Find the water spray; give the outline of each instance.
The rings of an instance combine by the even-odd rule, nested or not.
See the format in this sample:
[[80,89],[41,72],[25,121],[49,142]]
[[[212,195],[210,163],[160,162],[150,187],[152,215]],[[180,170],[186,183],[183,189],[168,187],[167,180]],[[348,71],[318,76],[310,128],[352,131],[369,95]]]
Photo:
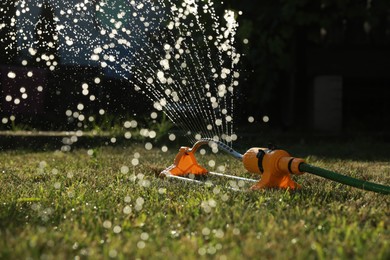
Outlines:
[[[262,148],[257,147],[251,148],[243,154],[241,154],[223,143],[212,139],[201,139],[194,144],[192,148],[188,147],[181,147],[174,160],[173,164],[161,172],[161,176],[201,183],[201,181],[185,177],[191,175],[199,178],[206,177],[208,175],[231,178],[256,183],[249,189],[256,190],[275,188],[295,190],[302,189],[301,185],[291,179],[291,175],[301,175],[304,173],[309,173],[350,186],[369,191],[385,194],[390,194],[390,186],[383,185],[361,180],[344,175],[308,164],[301,158],[292,157],[288,152],[274,147]],[[201,146],[209,144],[211,142],[217,144],[219,148],[235,158],[241,161],[248,172],[260,174],[263,176],[258,180],[250,179],[226,174],[211,172],[199,164],[195,157],[195,153]]]

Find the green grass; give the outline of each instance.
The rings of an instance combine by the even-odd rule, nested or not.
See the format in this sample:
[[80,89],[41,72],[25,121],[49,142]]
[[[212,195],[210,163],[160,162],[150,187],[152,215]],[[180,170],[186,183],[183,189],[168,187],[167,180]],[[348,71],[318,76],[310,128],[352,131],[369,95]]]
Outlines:
[[[146,151],[140,144],[124,148],[97,147],[90,156],[87,150],[79,149],[70,153],[54,152],[32,152],[21,150],[0,152],[0,259],[71,259],[86,258],[97,259],[108,258],[131,259],[184,259],[208,258],[225,259],[297,259],[390,259],[390,225],[389,197],[348,187],[307,174],[294,178],[304,187],[302,191],[292,193],[279,190],[269,190],[258,192],[236,192],[226,188],[230,183],[224,179],[211,179],[217,187],[209,187],[156,178],[155,174],[172,163],[177,149],[171,148],[166,154],[157,149]],[[390,185],[390,160],[360,160],[333,158],[306,153],[308,161],[313,164],[353,176]],[[209,152],[198,159],[207,167],[209,160],[216,160],[217,166],[224,165],[227,173],[250,177],[239,162],[224,155],[213,156]],[[139,165],[132,166],[135,153],[140,153]],[[309,151],[317,148],[308,146]],[[359,158],[359,148],[355,152]]]

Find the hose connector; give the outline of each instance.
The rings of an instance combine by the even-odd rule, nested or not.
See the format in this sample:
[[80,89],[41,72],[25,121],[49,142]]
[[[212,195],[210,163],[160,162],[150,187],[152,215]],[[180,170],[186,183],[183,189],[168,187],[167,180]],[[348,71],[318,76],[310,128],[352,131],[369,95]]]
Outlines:
[[277,149],[259,148],[255,147],[248,150],[243,156],[243,162],[244,166],[249,172],[262,174],[261,180],[250,188],[254,190],[270,188],[296,189],[300,189],[301,185],[293,181],[290,176],[292,174],[299,175],[304,173],[299,170],[299,164],[306,162],[300,158],[291,157],[290,154],[283,150]]

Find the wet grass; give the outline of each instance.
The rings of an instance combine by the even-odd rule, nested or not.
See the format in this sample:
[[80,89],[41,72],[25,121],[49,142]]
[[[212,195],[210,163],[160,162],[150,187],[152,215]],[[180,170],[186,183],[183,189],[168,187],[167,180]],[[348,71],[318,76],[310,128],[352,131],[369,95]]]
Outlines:
[[[305,187],[302,191],[293,193],[277,190],[270,190],[259,192],[237,192],[225,188],[233,183],[223,179],[211,179],[218,186],[210,187],[156,178],[155,174],[172,163],[175,153],[173,148],[165,154],[159,150],[146,151],[140,144],[125,148],[113,148],[105,147],[89,150],[79,149],[70,153],[54,152],[31,152],[23,150],[0,152],[0,259],[7,259],[57,259],[102,258],[139,259],[195,259],[201,257],[221,259],[268,259],[341,259],[351,258],[364,259],[390,259],[390,225],[389,197],[348,187],[306,174],[295,179]],[[370,160],[330,157],[306,154],[310,163],[353,176],[390,185],[390,162],[386,160]],[[249,177],[240,163],[224,155],[215,156],[208,153],[199,159],[206,166],[210,160],[216,161],[215,172],[225,167],[227,173]],[[356,155],[359,159],[359,149],[355,149]],[[307,146],[314,152],[315,147]]]

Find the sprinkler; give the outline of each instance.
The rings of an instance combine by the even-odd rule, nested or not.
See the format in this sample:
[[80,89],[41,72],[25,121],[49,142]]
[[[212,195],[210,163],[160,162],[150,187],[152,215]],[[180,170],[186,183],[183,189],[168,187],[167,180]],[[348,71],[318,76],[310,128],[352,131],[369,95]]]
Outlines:
[[[202,139],[194,144],[192,148],[186,147],[181,147],[178,154],[176,156],[173,164],[161,172],[161,176],[180,179],[200,183],[200,181],[185,177],[192,175],[196,177],[205,177],[210,174],[218,176],[253,182],[256,183],[249,189],[256,190],[275,188],[294,190],[301,189],[300,185],[291,179],[291,175],[301,175],[304,173],[309,173],[353,187],[384,194],[390,194],[390,186],[383,185],[357,179],[324,169],[308,164],[301,158],[292,157],[289,153],[284,150],[278,149],[272,146],[265,148],[254,147],[246,151],[243,155],[221,142],[210,139]],[[246,170],[251,173],[262,174],[260,180],[256,180],[230,175],[212,172],[199,165],[195,157],[195,152],[203,145],[209,144],[211,142],[216,143],[219,148],[242,162]]]

